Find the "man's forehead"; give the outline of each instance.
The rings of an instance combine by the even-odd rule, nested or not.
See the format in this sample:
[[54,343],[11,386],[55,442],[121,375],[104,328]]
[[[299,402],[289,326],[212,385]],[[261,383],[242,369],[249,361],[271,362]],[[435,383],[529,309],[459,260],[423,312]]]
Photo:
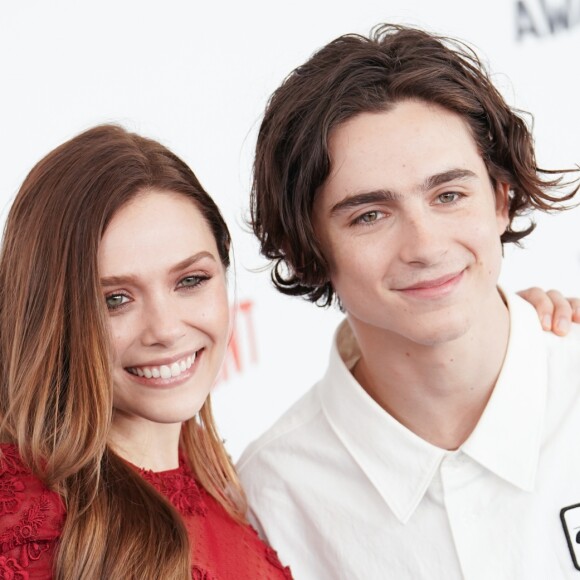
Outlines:
[[381,188],[395,191],[399,188],[425,190],[454,179],[463,179],[476,176],[486,171],[484,163],[468,125],[461,117],[440,107],[416,101],[405,101],[384,112],[358,114],[331,131],[328,143],[330,162],[330,171],[323,187],[337,187],[351,192]]

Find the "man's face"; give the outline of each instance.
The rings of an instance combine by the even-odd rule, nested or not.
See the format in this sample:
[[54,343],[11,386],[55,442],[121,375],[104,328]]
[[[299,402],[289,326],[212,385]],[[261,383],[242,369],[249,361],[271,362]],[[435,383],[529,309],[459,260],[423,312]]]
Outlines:
[[402,101],[387,112],[360,114],[334,129],[329,138],[331,173],[317,194],[314,206],[314,226],[323,251],[330,264],[331,281],[356,332],[387,332],[395,339],[426,345],[433,345],[459,338],[486,316],[498,299],[496,285],[502,256],[500,238],[508,223],[507,199],[508,187],[502,183],[494,193],[487,171],[467,124],[457,115],[440,107],[417,101]]

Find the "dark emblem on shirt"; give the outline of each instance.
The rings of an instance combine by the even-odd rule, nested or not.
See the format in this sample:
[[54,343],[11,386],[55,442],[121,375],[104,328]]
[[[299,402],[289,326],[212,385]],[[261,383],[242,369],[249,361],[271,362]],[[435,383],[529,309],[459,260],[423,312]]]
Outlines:
[[562,508],[560,512],[560,517],[568,545],[572,559],[575,568],[580,571],[580,504],[575,504],[570,506]]

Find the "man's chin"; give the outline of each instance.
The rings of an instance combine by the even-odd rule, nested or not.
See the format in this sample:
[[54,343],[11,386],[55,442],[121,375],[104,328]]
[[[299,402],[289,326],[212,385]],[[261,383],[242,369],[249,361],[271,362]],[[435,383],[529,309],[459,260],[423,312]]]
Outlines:
[[469,321],[464,318],[456,320],[442,320],[439,324],[434,323],[426,325],[412,333],[408,338],[413,342],[426,347],[435,347],[439,345],[444,346],[459,340],[468,333],[470,326]]

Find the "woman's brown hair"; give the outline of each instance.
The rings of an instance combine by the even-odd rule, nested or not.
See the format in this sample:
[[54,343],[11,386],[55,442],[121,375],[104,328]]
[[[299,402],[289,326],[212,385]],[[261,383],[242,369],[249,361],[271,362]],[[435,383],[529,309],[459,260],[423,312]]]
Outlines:
[[[178,513],[169,502],[112,451],[107,441],[113,410],[107,311],[98,276],[97,253],[102,235],[115,212],[135,196],[151,188],[182,194],[193,201],[211,228],[224,268],[229,265],[230,234],[219,210],[186,164],[157,142],[132,134],[117,126],[104,125],[89,130],[56,148],[31,170],[14,201],[6,223],[0,261],[0,441],[17,443],[22,458],[34,473],[62,497],[68,511],[54,566],[55,579],[182,579],[191,577],[190,549],[187,532]],[[183,423],[180,451],[205,489],[237,520],[244,521],[245,500],[233,467],[215,430],[208,397],[197,418]]]
[[332,129],[359,113],[387,111],[398,102],[411,99],[436,104],[457,114],[467,122],[494,186],[502,182],[510,185],[509,225],[502,237],[502,242],[517,242],[533,230],[534,224],[520,231],[513,228],[513,220],[531,209],[552,210],[561,208],[560,203],[571,198],[578,189],[559,196],[552,190],[562,183],[557,175],[568,171],[543,171],[536,166],[532,136],[522,117],[508,106],[491,81],[487,72],[473,50],[458,41],[436,36],[417,29],[385,24],[375,28],[369,38],[358,35],[345,35],[331,42],[317,52],[304,64],[293,71],[271,97],[260,129],[256,149],[251,204],[252,228],[260,241],[262,254],[275,262],[271,277],[278,290],[288,295],[302,295],[325,306],[333,302],[334,290],[329,279],[328,264],[317,241],[312,222],[312,208],[317,189],[325,182],[330,170],[328,139]]

